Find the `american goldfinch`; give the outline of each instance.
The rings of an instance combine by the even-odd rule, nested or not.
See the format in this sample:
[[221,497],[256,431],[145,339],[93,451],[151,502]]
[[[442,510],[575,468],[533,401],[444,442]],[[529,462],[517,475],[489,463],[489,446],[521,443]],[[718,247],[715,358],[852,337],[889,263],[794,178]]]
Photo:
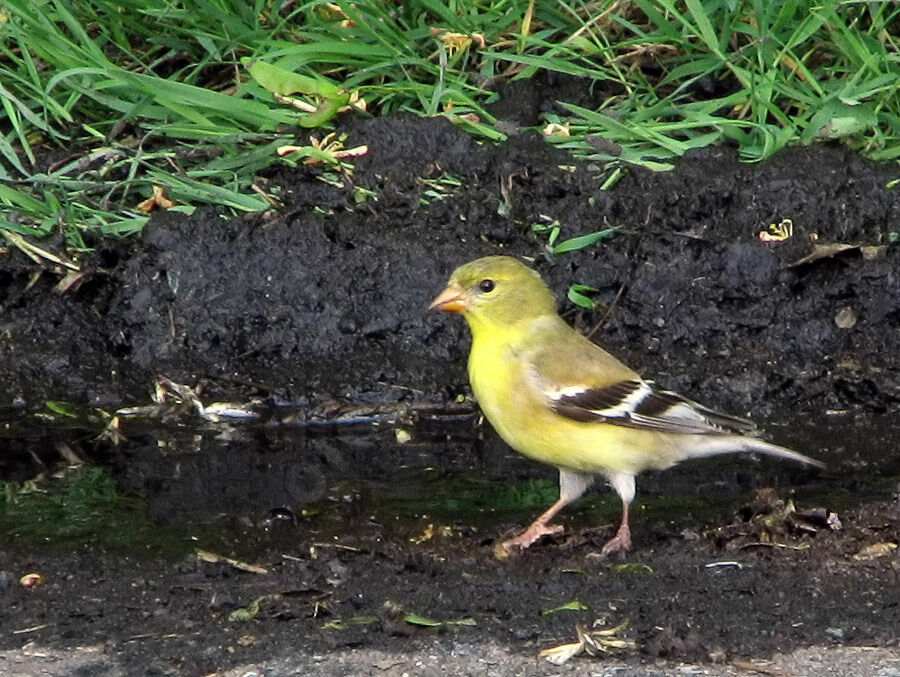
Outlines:
[[435,298],[430,308],[461,313],[470,327],[472,339],[468,368],[472,389],[483,413],[503,439],[521,454],[559,468],[560,498],[518,536],[503,543],[504,549],[526,548],[543,536],[563,531],[549,520],[586,490],[595,475],[603,475],[622,500],[622,519],[615,536],[602,547],[604,555],[626,550],[632,545],[627,513],[635,494],[635,475],[647,469],[665,469],[684,459],[734,452],[758,452],[815,465],[822,464],[799,453],[745,435],[755,427],[749,420],[718,413],[668,390],[662,390],[567,325],[557,314],[553,295],[536,272],[512,257],[490,256],[462,265],[453,272],[446,289]]

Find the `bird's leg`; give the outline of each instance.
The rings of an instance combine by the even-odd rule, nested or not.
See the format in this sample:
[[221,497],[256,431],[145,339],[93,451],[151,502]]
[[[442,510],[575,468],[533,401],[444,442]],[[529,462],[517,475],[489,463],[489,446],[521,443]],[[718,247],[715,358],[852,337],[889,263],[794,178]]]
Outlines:
[[571,501],[562,496],[542,514],[524,531],[519,535],[502,543],[502,547],[507,550],[515,548],[526,548],[545,535],[551,535],[561,533],[564,528],[560,525],[551,525],[547,523],[564,507]]
[[610,473],[607,478],[622,501],[622,516],[620,525],[615,535],[602,547],[601,554],[605,556],[629,550],[631,546],[631,534],[628,521],[629,515],[629,506],[635,496],[635,488],[634,475],[627,473]]
[[623,503],[622,520],[620,525],[614,537],[605,543],[600,553],[605,556],[629,550],[631,546],[631,534],[628,522],[628,513],[629,503]]
[[564,528],[560,525],[549,525],[550,520],[564,507],[581,496],[592,480],[591,475],[584,475],[560,469],[559,483],[560,487],[560,498],[543,513],[523,532],[518,536],[503,542],[502,547],[507,550],[515,548],[527,548],[543,536],[561,533]]

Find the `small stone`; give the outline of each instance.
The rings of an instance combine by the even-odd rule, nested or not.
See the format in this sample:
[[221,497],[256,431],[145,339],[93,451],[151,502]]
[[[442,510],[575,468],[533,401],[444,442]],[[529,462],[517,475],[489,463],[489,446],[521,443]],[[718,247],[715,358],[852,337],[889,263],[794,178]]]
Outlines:
[[236,606],[236,602],[231,596],[226,593],[214,592],[210,601],[209,607],[214,610],[222,610],[226,608],[232,608]]
[[829,636],[836,640],[841,641],[845,638],[845,633],[844,629],[840,628],[833,627],[825,628],[825,633]]
[[856,324],[857,320],[856,314],[852,308],[848,306],[840,308],[836,314],[834,320],[837,326],[842,329],[847,329],[851,328]]
[[701,537],[699,533],[695,530],[690,528],[684,528],[681,532],[681,536],[683,540],[688,541],[699,541]]
[[708,651],[708,660],[715,664],[724,664],[727,660],[728,657],[725,649],[721,647],[714,647]]

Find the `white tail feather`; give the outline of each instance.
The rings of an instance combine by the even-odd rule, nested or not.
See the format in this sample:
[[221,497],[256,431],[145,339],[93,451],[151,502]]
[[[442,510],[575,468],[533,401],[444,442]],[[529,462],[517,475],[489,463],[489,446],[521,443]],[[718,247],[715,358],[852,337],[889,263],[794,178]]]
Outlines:
[[820,467],[826,467],[823,463],[787,448],[776,445],[754,438],[738,435],[710,435],[700,436],[691,436],[691,444],[684,444],[682,460],[721,454],[734,453],[754,452],[782,458]]

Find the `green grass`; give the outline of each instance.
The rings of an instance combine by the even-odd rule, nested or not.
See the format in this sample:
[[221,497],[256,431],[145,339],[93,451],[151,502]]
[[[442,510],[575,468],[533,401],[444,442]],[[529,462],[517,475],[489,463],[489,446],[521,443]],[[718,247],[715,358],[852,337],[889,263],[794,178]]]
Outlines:
[[[38,237],[62,233],[72,249],[87,248],[99,237],[124,236],[140,230],[148,216],[136,208],[159,185],[182,211],[204,204],[223,205],[234,212],[265,209],[278,200],[253,183],[265,166],[324,156],[309,137],[323,138],[345,116],[409,111],[421,115],[443,115],[478,137],[493,141],[504,138],[486,108],[500,83],[544,70],[587,78],[584,89],[596,91],[595,104],[560,101],[559,112],[545,114],[549,140],[614,172],[624,161],[664,170],[688,150],[730,140],[747,162],[764,159],[786,146],[838,138],[876,160],[900,160],[900,5],[892,2],[833,2],[742,0],[605,0],[565,3],[519,0],[483,2],[289,2],[285,0],[6,0],[0,11],[0,231]],[[308,150],[279,158],[275,151],[281,145],[298,145]],[[296,101],[300,107],[276,100],[271,89]],[[324,162],[338,162],[329,151]]]

